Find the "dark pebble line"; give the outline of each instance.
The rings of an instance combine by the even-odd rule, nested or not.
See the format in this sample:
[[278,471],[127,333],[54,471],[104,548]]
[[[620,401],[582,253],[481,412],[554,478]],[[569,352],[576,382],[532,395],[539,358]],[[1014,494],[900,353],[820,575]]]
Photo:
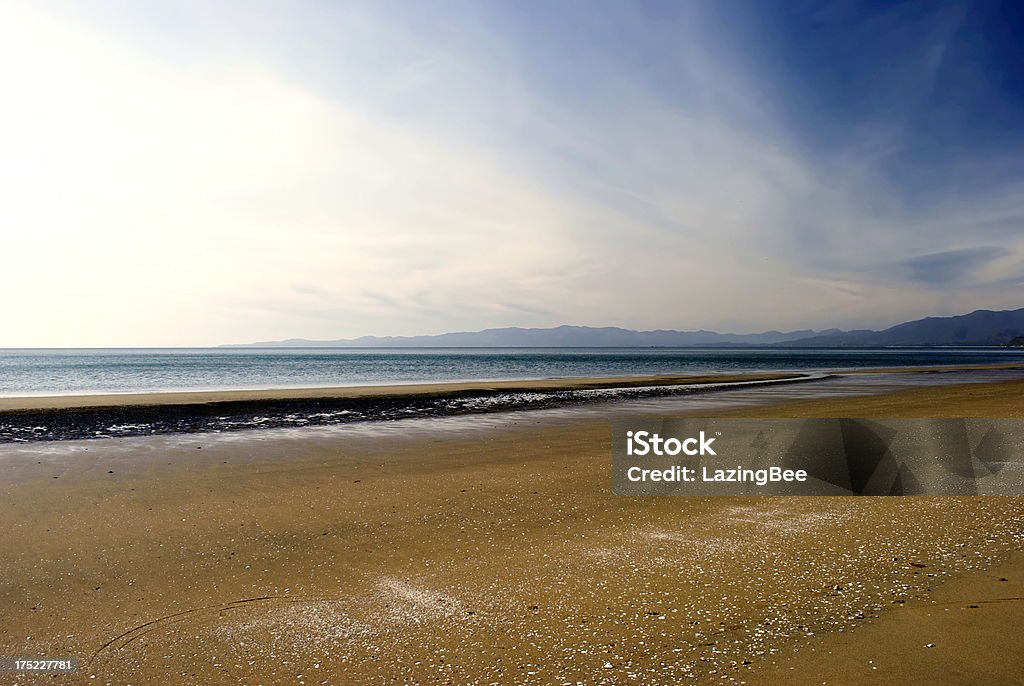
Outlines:
[[[338,398],[223,401],[198,404],[124,406],[0,411],[0,443],[91,439],[178,433],[223,432],[253,429],[327,425],[357,422],[489,413],[526,409],[539,409],[612,400],[681,395],[719,390],[715,388],[634,387],[616,389],[609,395],[597,395],[577,390],[554,391],[472,390],[424,396],[382,396],[362,398]],[[781,380],[773,383],[797,383],[818,380],[824,377],[812,377]],[[728,389],[756,384],[732,383]],[[488,403],[479,403],[483,399],[493,399]]]

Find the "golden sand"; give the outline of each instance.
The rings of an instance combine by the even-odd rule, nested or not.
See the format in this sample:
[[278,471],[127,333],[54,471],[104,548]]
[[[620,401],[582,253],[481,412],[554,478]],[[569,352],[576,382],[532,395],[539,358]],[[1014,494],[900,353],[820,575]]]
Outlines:
[[[875,683],[941,683],[951,664],[993,683],[1010,683],[1024,615],[1019,597],[1024,498],[623,498],[610,495],[610,431],[606,421],[521,412],[472,430],[466,417],[445,419],[433,428],[403,429],[411,424],[66,442],[0,447],[5,476],[0,495],[0,656],[79,656],[84,666],[60,684],[501,684],[852,683],[871,677]],[[914,389],[877,397],[818,400],[741,411],[774,416],[1022,416],[1022,382]],[[1002,652],[980,668],[973,650],[986,644]],[[14,683],[56,683],[51,677],[16,677]]]

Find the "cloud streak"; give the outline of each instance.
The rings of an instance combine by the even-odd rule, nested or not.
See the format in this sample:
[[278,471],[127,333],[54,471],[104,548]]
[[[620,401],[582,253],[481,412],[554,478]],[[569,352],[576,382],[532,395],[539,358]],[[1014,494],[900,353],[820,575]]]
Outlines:
[[935,285],[958,284],[971,277],[981,268],[1009,254],[1005,249],[992,247],[976,247],[917,256],[904,261],[903,265],[909,272],[910,278],[923,283]]

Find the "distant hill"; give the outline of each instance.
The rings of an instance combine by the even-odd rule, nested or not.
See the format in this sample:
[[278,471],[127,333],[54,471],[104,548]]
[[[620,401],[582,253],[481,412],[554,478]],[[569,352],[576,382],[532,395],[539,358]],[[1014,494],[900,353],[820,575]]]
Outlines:
[[614,327],[565,326],[550,328],[522,328],[516,327],[489,329],[475,332],[461,332],[427,336],[387,337],[366,336],[358,338],[325,341],[321,340],[293,339],[221,347],[678,347],[732,345],[771,345],[813,336],[839,332],[838,330],[826,331],[803,330],[787,332],[772,331],[752,334],[719,333],[711,331],[678,331],[670,330],[638,331]]
[[900,324],[880,331],[865,330],[838,332],[781,342],[787,346],[859,347],[864,346],[967,346],[971,345],[990,346],[1005,346],[1018,337],[1024,336],[1024,309],[1002,311],[978,310],[964,315],[945,317],[930,317]]
[[703,330],[689,331],[665,330],[639,331],[615,327],[562,326],[550,328],[525,328],[513,327],[425,336],[385,337],[367,336],[353,339],[323,340],[294,339],[222,346],[227,347],[289,347],[312,348],[343,347],[629,347],[765,346],[810,347],[946,346],[955,345],[1005,346],[1024,334],[1024,308],[1010,311],[979,310],[965,315],[946,317],[932,317],[904,323],[882,330],[802,330],[786,332],[774,331],[750,334],[721,333]]

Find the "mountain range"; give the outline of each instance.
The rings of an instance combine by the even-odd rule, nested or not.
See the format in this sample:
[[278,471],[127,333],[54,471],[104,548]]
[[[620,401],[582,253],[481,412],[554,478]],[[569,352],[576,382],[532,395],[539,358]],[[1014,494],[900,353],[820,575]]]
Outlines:
[[227,347],[296,347],[307,348],[358,347],[694,347],[702,346],[867,347],[903,346],[1005,346],[1018,337],[1024,336],[1024,309],[1002,311],[978,310],[964,315],[944,317],[931,317],[907,322],[881,330],[800,330],[785,332],[776,331],[748,334],[722,333],[704,330],[689,331],[673,330],[639,331],[615,327],[561,326],[550,328],[528,328],[510,327],[422,336],[365,336],[351,339],[325,340],[292,339],[222,346]]

